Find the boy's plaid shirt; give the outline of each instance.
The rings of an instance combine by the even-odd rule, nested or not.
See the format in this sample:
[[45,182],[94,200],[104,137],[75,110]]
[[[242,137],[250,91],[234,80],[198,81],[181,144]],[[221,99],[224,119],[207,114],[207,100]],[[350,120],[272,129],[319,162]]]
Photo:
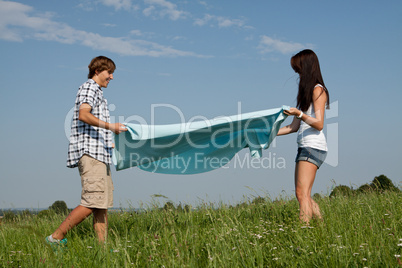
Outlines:
[[94,80],[90,79],[79,88],[76,99],[71,129],[70,140],[68,152],[67,167],[73,168],[78,166],[78,162],[83,155],[86,154],[106,164],[111,164],[112,146],[112,131],[89,125],[83,122],[78,119],[80,105],[87,102],[92,108],[91,113],[99,119],[106,122],[110,122],[110,116],[107,101],[103,96],[103,92],[99,85]]

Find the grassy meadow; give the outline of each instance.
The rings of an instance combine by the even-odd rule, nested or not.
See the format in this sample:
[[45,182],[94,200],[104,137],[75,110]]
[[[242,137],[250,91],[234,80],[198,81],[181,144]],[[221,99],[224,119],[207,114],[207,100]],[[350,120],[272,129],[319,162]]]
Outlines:
[[44,217],[32,216],[20,216],[10,221],[3,221],[0,227],[0,267],[402,267],[402,193],[387,192],[380,194],[376,193],[358,194],[347,197],[325,197],[317,199],[324,217],[325,222],[313,222],[308,226],[302,225],[298,220],[298,202],[294,199],[284,198],[275,201],[259,198],[234,206],[204,203],[190,210],[173,208],[158,209],[158,204],[153,204],[142,213],[116,212],[109,214],[109,236],[106,245],[98,245],[92,227],[92,217],[86,220],[67,235],[68,249],[55,254],[50,247],[44,243],[45,236],[50,235],[65,217],[61,215],[51,214]]

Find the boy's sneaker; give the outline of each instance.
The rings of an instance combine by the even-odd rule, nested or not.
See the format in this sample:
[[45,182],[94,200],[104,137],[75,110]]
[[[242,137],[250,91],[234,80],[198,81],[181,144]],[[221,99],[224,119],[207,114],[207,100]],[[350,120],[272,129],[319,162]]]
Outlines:
[[53,237],[49,236],[45,238],[45,240],[47,244],[51,246],[52,250],[57,253],[57,252],[61,251],[61,252],[66,249],[67,249],[67,239],[65,238],[61,240],[54,239]]

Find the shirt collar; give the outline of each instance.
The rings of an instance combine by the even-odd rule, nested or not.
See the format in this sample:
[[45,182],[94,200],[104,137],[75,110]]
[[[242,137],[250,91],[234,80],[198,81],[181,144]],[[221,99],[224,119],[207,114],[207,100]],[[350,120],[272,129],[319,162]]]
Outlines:
[[93,84],[97,85],[98,89],[103,92],[102,88],[98,85],[100,84],[98,84],[92,79],[88,79],[88,82]]

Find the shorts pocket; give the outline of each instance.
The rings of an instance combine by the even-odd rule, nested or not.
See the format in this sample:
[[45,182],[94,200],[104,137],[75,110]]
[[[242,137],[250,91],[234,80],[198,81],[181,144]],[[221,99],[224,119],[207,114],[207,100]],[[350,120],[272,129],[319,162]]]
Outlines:
[[98,177],[86,177],[82,178],[82,187],[83,193],[92,194],[101,194],[105,192],[106,185],[105,178],[103,177]]

